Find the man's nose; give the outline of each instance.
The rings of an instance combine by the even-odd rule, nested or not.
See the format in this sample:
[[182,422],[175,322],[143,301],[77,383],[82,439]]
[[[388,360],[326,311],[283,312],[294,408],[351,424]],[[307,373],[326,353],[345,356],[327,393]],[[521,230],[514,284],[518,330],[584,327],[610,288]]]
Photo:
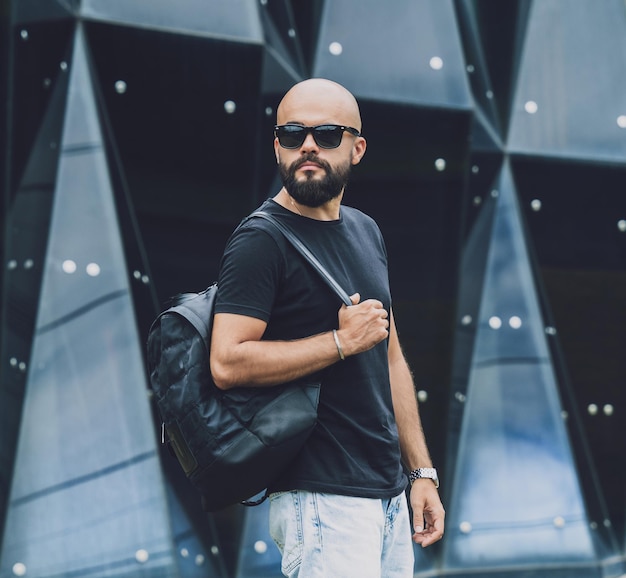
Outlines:
[[301,146],[301,152],[318,151],[319,147],[315,141],[312,132],[308,132]]

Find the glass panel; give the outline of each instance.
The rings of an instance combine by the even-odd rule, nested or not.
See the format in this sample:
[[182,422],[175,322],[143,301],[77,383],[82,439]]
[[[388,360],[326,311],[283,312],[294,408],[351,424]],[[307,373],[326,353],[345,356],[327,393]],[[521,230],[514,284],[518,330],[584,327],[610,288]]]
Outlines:
[[82,16],[98,20],[137,25],[144,27],[173,31],[198,34],[258,43],[263,42],[263,32],[259,17],[257,0],[237,0],[219,1],[193,0],[178,0],[174,2],[167,0],[142,0],[138,1],[118,0],[83,0],[81,10]]
[[[391,5],[377,0],[363,0],[357,3],[340,0],[329,0],[325,4],[315,63],[312,76],[337,79],[360,98],[416,104],[433,104],[444,107],[469,108],[471,104],[469,87],[466,75],[464,60],[451,0],[425,0],[419,3],[412,0],[400,0]],[[366,18],[355,19],[355,11],[366,14]]]
[[[6,159],[11,158],[11,170],[15,173],[16,186],[4,190],[8,215],[0,212],[0,218],[4,219],[0,235],[4,236],[2,271],[2,310],[0,314],[1,331],[0,340],[1,353],[0,364],[0,489],[0,537],[13,467],[28,368],[30,364],[36,312],[39,298],[59,155],[59,146],[53,146],[61,140],[68,76],[61,71],[59,81],[50,87],[50,92],[43,102],[29,97],[31,93],[23,75],[13,81],[11,86],[13,113],[11,120],[13,129],[22,131],[19,147],[14,139],[10,155],[2,155]],[[36,60],[35,54],[43,49],[44,37],[52,33],[47,29],[47,35],[38,36],[36,51],[29,46],[26,57],[21,49],[16,49],[15,56],[19,65]],[[53,43],[49,49],[55,53],[57,48]],[[26,101],[31,107],[23,106]]]
[[591,2],[582,2],[572,10],[572,3],[566,0],[555,0],[548,2],[534,2],[532,6],[514,106],[512,113],[509,149],[516,152],[594,159],[623,161],[626,156],[626,104],[623,97],[626,92],[626,53],[623,48],[626,34],[626,22],[623,0],[605,0],[600,11],[598,5]]
[[626,507],[626,438],[619,408],[624,406],[624,386],[626,379],[626,251],[626,198],[624,192],[626,165],[597,163],[557,162],[536,158],[521,157],[513,161],[514,174],[545,298],[547,312],[555,333],[551,340],[562,365],[564,400],[571,417],[570,434],[585,436],[579,444],[573,436],[575,452],[584,463],[593,464],[580,481],[586,492],[590,516],[598,525],[598,532],[615,533],[617,543],[624,532]]
[[461,433],[449,511],[447,537],[444,544],[446,566],[450,568],[474,568],[534,565],[538,563],[569,564],[593,562],[596,557],[583,499],[562,415],[556,382],[533,281],[508,164],[505,165],[497,191],[498,196],[472,361],[466,398],[457,398],[456,403],[465,403]]
[[174,574],[172,537],[140,349],[117,221],[81,34],[75,44],[62,148],[31,364],[28,378],[0,568],[3,577],[24,567],[29,576],[103,574],[114,571],[130,576],[149,571],[154,577]]

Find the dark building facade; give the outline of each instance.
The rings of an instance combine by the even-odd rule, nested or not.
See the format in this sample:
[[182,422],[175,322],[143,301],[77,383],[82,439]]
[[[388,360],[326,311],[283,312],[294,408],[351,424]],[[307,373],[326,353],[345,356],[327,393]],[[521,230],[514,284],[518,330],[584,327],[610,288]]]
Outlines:
[[415,576],[578,578],[617,578],[626,575],[626,4],[617,0],[0,0],[0,254],[0,577],[164,577],[251,578],[280,576],[278,553],[267,532],[267,507],[234,507],[207,517],[171,456],[160,446],[159,428],[148,386],[144,358],[147,327],[172,294],[202,289],[215,280],[224,243],[239,220],[279,188],[271,133],[280,96],[296,81],[322,76],[343,83],[360,101],[368,150],[350,182],[344,201],[375,217],[387,240],[396,322],[413,372],[429,447],[441,477],[448,522],[445,540],[427,550],[416,549]]

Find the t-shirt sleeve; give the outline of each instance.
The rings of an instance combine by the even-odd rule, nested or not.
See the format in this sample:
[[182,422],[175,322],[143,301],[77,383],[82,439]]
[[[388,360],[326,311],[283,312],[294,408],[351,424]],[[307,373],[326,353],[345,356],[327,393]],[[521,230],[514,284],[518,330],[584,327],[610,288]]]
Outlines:
[[218,292],[215,307],[215,313],[231,313],[249,316],[268,322],[270,317],[279,281],[283,273],[283,258],[275,240],[270,234],[256,227],[241,227],[229,240],[222,260],[218,282]]

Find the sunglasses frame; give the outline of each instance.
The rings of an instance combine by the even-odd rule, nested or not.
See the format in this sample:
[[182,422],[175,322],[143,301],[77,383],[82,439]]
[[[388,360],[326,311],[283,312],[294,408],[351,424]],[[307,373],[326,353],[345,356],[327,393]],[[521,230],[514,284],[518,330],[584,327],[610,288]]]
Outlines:
[[[338,148],[341,144],[343,137],[343,133],[347,131],[354,136],[358,137],[362,135],[357,129],[347,126],[328,123],[310,127],[296,124],[275,125],[274,130],[274,135],[278,140],[281,147],[290,150],[294,150],[300,148],[304,143],[308,134],[312,135],[315,142],[321,149],[331,149]],[[335,129],[340,129],[340,133],[341,135],[338,142],[335,146],[325,146],[321,144],[318,141],[315,131],[322,127],[332,127]],[[304,135],[300,143],[294,146],[286,146],[282,144],[279,132],[283,127],[295,127],[302,130],[297,132]]]

